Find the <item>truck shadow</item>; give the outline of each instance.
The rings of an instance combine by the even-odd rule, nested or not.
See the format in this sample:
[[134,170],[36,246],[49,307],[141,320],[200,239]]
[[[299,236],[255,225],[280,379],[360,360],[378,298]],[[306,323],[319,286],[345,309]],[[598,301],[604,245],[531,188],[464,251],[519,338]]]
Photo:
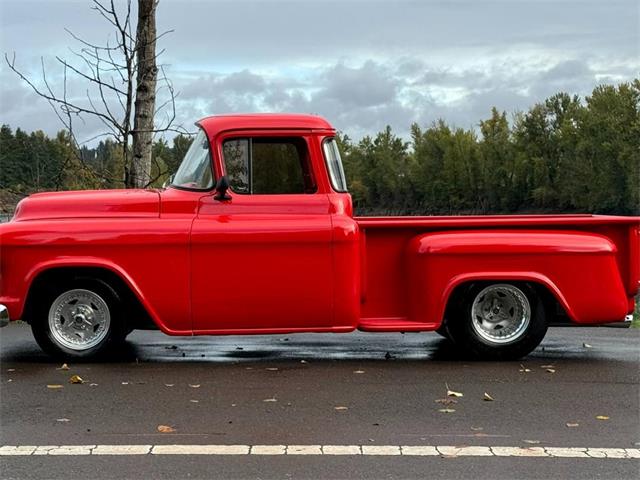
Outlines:
[[[74,361],[73,363],[204,363],[233,364],[247,362],[314,362],[348,360],[389,362],[400,361],[473,361],[466,352],[460,350],[451,342],[433,333],[391,334],[380,334],[356,333],[339,335],[331,334],[301,334],[278,336],[170,337],[155,331],[136,331],[131,334],[123,347],[107,356],[87,362]],[[575,360],[614,359],[627,360],[638,359],[637,342],[640,337],[640,331],[620,331],[616,329],[584,329],[591,334],[590,344],[570,329],[551,330],[545,341],[526,359],[552,360],[569,358]],[[28,326],[13,325],[0,330],[0,360],[4,363],[28,363],[57,364],[65,360],[53,359],[42,352],[33,339]]]

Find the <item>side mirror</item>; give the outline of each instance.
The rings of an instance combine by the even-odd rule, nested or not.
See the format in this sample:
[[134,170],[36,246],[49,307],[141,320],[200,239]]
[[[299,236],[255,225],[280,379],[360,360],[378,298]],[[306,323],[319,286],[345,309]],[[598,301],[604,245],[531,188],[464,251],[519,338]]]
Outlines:
[[218,180],[216,184],[216,194],[214,195],[214,199],[220,201],[228,201],[233,198],[226,192],[229,188],[229,184],[225,176],[221,176]]

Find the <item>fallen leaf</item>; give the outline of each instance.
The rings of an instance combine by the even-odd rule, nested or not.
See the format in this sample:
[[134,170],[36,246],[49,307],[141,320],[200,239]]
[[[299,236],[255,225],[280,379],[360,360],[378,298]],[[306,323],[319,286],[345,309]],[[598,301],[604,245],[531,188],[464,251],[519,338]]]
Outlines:
[[166,387],[172,387],[176,384],[165,384]]
[[190,402],[193,403],[199,403],[199,400],[191,399]]
[[301,360],[300,363],[304,364],[309,363],[305,360]]
[[61,364],[63,365],[57,369],[59,370],[69,370],[69,367],[67,363],[63,363],[65,364]]
[[121,382],[122,385],[129,385],[129,382]]
[[483,427],[471,427],[471,430],[474,431],[482,431],[483,429]]
[[55,420],[58,422],[67,422],[71,421],[67,418],[59,418]]
[[7,372],[14,372],[15,370],[15,368],[11,368],[7,369]]
[[602,415],[598,415],[597,417],[596,415],[596,419],[601,420],[608,420],[611,418],[608,416]]
[[357,370],[352,373],[357,374],[362,374],[366,372],[363,370]]
[[98,386],[98,384],[96,383],[90,383],[89,386],[91,387]]
[[277,399],[275,398],[267,398],[269,399],[264,399],[263,402],[277,402]]
[[200,388],[201,385],[199,384],[189,384],[189,387],[194,388]]
[[458,397],[463,397],[463,393],[450,390],[448,384],[445,383],[445,384],[447,391],[447,396]]
[[565,426],[570,427],[578,427],[579,425],[578,423],[574,423],[570,422],[565,424],[567,425]]
[[555,368],[555,366],[553,365],[542,365],[540,368],[546,369],[551,368]]
[[236,407],[236,404],[234,403],[230,405],[233,407]]
[[520,367],[522,368],[518,371],[522,372],[526,372],[527,373],[532,371],[530,369],[525,367],[525,366],[521,364]]
[[337,406],[333,408],[336,409],[334,410],[341,411],[348,410],[348,407],[344,406]]
[[541,442],[538,440],[523,440],[524,443],[533,444],[538,444]]
[[551,368],[547,368],[546,371],[550,373],[555,373],[556,371],[555,369]]
[[246,370],[253,370],[253,367],[245,367]]
[[271,371],[276,371],[279,369],[276,367],[269,367],[267,368],[266,369],[266,370]]
[[74,384],[80,384],[84,383],[84,380],[78,375],[74,375],[70,377],[69,382],[69,383]]
[[587,343],[583,343],[583,347],[586,348],[593,348],[592,345],[591,345]]
[[444,413],[451,413],[455,412],[455,409],[447,408],[442,408],[444,409],[440,409],[437,411]]
[[486,401],[494,401],[494,398],[486,392],[484,394],[483,400]]
[[176,428],[175,430],[173,427],[166,425],[158,425],[157,430],[161,433],[172,433],[176,432]]
[[62,389],[63,387],[63,385],[57,384],[49,384],[48,383],[47,388],[52,389]]

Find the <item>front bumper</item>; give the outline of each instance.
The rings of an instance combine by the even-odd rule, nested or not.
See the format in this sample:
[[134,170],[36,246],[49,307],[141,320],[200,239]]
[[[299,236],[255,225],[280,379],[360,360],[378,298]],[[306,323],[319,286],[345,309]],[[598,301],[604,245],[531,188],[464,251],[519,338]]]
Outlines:
[[4,305],[0,303],[0,327],[4,327],[8,325],[10,320],[8,308]]

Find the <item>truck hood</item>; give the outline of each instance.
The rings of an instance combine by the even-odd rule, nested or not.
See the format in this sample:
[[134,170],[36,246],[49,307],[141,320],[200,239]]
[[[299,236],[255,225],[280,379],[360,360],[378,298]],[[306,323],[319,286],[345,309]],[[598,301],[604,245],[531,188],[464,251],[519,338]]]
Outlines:
[[24,199],[18,204],[13,220],[18,221],[50,219],[110,217],[122,217],[126,218],[145,217],[158,217],[160,201],[158,190],[98,190],[55,192],[34,194]]

